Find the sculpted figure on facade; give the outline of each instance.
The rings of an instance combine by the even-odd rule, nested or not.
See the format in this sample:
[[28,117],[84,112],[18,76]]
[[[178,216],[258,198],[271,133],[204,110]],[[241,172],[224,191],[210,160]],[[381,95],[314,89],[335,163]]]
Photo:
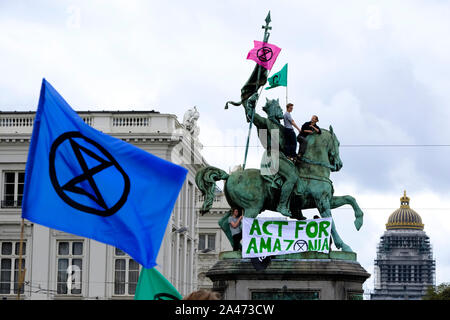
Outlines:
[[200,115],[195,105],[193,108],[187,110],[184,115],[183,120],[183,124],[186,130],[193,135],[194,138],[198,138],[198,137],[200,130],[198,125],[197,124],[197,120],[199,119]]

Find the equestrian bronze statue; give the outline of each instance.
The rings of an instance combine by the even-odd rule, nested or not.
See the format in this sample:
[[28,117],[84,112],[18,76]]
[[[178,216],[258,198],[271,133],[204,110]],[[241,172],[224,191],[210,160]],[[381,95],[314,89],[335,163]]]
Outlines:
[[[256,112],[257,103],[259,98],[258,91],[266,82],[268,74],[266,69],[257,64],[248,80],[241,90],[241,100],[237,102],[228,101],[226,105],[243,106],[246,120],[249,124],[249,132],[243,168],[232,173],[228,173],[218,168],[210,166],[200,169],[196,176],[196,183],[205,198],[201,211],[202,215],[212,208],[216,187],[216,181],[225,180],[224,193],[229,205],[244,212],[245,217],[255,218],[265,210],[276,211],[287,217],[295,219],[306,219],[302,214],[302,210],[316,208],[322,217],[332,217],[332,209],[348,204],[352,206],[355,218],[354,225],[357,230],[361,228],[363,221],[363,213],[355,200],[352,196],[334,196],[334,189],[330,176],[330,172],[337,172],[344,166],[339,155],[339,142],[331,126],[329,130],[321,129],[321,134],[309,134],[306,139],[307,145],[306,152],[295,162],[284,155],[284,129],[279,120],[283,118],[283,112],[279,104],[279,100],[267,100],[262,109],[266,113],[267,117],[262,116]],[[248,145],[252,124],[257,128],[259,138],[265,150],[260,168],[245,169]],[[352,252],[351,248],[341,239],[333,221],[331,232],[332,239],[336,247],[345,251]],[[232,239],[228,222],[229,213],[218,222],[232,244]],[[268,40],[269,34],[270,12],[266,19],[264,42]]]

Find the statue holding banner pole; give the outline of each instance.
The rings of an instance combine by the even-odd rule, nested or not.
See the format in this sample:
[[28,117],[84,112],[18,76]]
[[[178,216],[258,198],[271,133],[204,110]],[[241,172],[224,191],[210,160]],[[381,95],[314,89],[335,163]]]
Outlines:
[[[249,56],[252,59],[254,53],[259,60],[250,78],[241,90],[241,101],[237,103],[229,101],[226,105],[243,105],[246,116],[246,120],[257,127],[260,140],[265,149],[260,169],[243,169],[229,174],[218,168],[210,166],[199,170],[196,176],[196,184],[205,197],[205,201],[201,210],[202,213],[208,212],[211,207],[214,197],[215,181],[225,180],[224,191],[227,201],[231,207],[243,209],[245,217],[254,218],[266,210],[276,211],[285,216],[300,220],[306,219],[302,214],[302,209],[318,209],[322,218],[330,218],[332,209],[348,204],[352,206],[355,217],[354,226],[358,231],[363,223],[363,214],[356,201],[352,196],[334,196],[334,189],[329,173],[338,171],[344,166],[339,156],[339,141],[330,125],[329,130],[322,129],[322,135],[312,134],[307,137],[308,147],[300,162],[295,164],[283,154],[284,146],[283,127],[278,120],[284,117],[278,100],[267,100],[263,110],[267,113],[267,118],[255,113],[256,105],[259,97],[257,90],[267,82],[267,74],[274,62],[273,58],[277,56],[281,49],[266,42],[261,43],[255,42],[255,48],[250,51]],[[341,239],[333,221],[331,227],[331,234],[335,246],[343,251],[352,252],[352,248]],[[269,29],[270,13],[266,19],[265,40]],[[228,224],[220,224],[225,233],[229,236]]]

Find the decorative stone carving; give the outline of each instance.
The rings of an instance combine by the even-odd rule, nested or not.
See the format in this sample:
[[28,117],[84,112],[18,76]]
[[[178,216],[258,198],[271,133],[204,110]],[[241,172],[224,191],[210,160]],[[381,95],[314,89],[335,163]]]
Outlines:
[[186,130],[195,138],[197,138],[199,134],[200,130],[200,129],[197,124],[197,120],[199,119],[200,115],[195,105],[192,109],[188,109],[185,113],[183,119],[183,124]]

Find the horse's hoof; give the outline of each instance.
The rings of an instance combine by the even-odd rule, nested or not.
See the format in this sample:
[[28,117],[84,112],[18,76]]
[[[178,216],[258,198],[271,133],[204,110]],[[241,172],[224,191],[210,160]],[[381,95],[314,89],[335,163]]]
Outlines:
[[362,217],[357,217],[359,218],[355,219],[354,223],[356,230],[360,230],[361,226],[363,225],[363,221]]

